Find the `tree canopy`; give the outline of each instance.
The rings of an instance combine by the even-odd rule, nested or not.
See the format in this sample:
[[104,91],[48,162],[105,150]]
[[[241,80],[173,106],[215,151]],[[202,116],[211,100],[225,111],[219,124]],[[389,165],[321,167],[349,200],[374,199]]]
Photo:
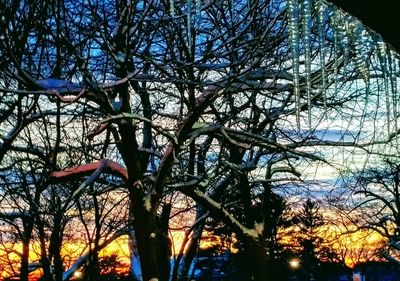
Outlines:
[[[397,89],[398,55],[386,46],[380,37],[366,28],[356,19],[324,1],[299,0],[247,1],[99,1],[56,0],[52,1],[3,1],[0,11],[0,52],[2,59],[0,63],[0,154],[1,218],[24,246],[20,256],[20,277],[25,281],[30,269],[29,246],[32,241],[40,241],[38,265],[48,280],[68,280],[73,272],[87,262],[99,264],[98,251],[121,234],[130,234],[132,264],[140,264],[143,281],[169,280],[170,243],[168,236],[170,219],[181,210],[174,200],[188,198],[195,203],[196,220],[190,230],[201,232],[206,216],[227,225],[256,257],[251,274],[255,280],[268,280],[266,272],[269,208],[271,192],[299,195],[305,190],[314,189],[322,193],[330,191],[338,182],[339,173],[351,169],[360,169],[374,159],[374,153],[389,154],[397,139],[398,98]],[[87,250],[68,270],[64,269],[61,247],[67,239],[81,239],[88,244]],[[96,280],[95,269],[89,278]],[[262,209],[262,217],[254,211]]]

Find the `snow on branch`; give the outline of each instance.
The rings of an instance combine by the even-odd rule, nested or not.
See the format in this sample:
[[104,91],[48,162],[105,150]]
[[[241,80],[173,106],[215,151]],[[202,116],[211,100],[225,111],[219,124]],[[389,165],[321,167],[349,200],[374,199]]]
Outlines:
[[84,95],[94,98],[95,94],[91,91],[94,89],[98,89],[102,91],[107,91],[111,90],[117,86],[132,80],[145,80],[154,79],[153,75],[144,75],[137,72],[130,73],[125,77],[116,79],[113,81],[106,83],[97,83],[85,85],[80,83],[74,83],[68,80],[48,78],[44,79],[24,81],[28,88],[26,89],[20,89],[4,88],[0,87],[0,92],[7,93],[11,93],[27,95],[36,95],[55,96],[61,101],[71,103],[77,100]]
[[48,90],[56,90],[69,92],[70,91],[75,91],[81,88],[80,84],[73,83],[69,81],[60,79],[55,79],[49,78],[47,79],[43,79],[35,81],[36,85],[37,85],[41,88]]
[[232,228],[237,234],[245,236],[253,240],[257,240],[262,232],[263,227],[259,228],[250,229],[246,227],[242,224],[230,213],[219,203],[208,196],[203,192],[197,189],[182,189],[181,191],[185,194],[201,204],[214,215],[214,217],[218,218]]
[[73,179],[77,179],[87,175],[91,175],[84,183],[85,185],[89,184],[97,179],[102,172],[106,172],[121,177],[123,181],[127,182],[129,177],[126,168],[114,161],[107,159],[103,159],[93,163],[85,164],[75,167],[66,169],[62,171],[57,171],[52,173],[50,177],[50,181],[56,183],[62,182]]
[[[285,151],[301,157],[307,158],[319,161],[326,162],[323,158],[317,155],[299,150],[298,148],[301,143],[295,142],[291,144],[282,144],[264,137],[258,134],[254,134],[250,132],[237,130],[219,125],[196,122],[192,127],[193,131],[189,133],[190,138],[190,142],[200,135],[214,133],[218,137],[224,138],[234,145],[245,149],[249,149],[256,146],[266,149],[278,151]],[[339,145],[336,141],[334,145]]]
[[20,218],[22,219],[26,219],[31,217],[31,214],[24,212],[9,212],[7,213],[0,213],[0,219],[7,220],[12,220]]

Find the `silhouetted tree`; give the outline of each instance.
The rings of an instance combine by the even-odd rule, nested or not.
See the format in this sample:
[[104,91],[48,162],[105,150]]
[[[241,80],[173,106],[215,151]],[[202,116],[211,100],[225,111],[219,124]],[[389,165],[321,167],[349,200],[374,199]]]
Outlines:
[[[267,209],[269,192],[276,188],[289,189],[307,177],[300,172],[306,166],[310,169],[341,163],[336,157],[353,155],[353,151],[371,153],[380,145],[394,139],[398,132],[396,123],[398,119],[397,56],[358,21],[322,1],[295,0],[251,1],[131,1],[125,0],[103,1],[69,0],[35,1],[3,1],[0,10],[0,112],[0,178],[2,187],[7,188],[4,199],[12,204],[22,202],[16,209],[29,211],[35,218],[33,225],[26,228],[25,248],[34,232],[41,246],[41,260],[46,280],[66,280],[92,256],[93,268],[97,263],[96,252],[120,232],[101,238],[101,207],[95,206],[102,195],[122,189],[130,201],[122,208],[131,227],[132,264],[139,258],[143,281],[168,280],[169,252],[167,235],[169,214],[165,198],[174,192],[187,196],[197,203],[197,222],[207,215],[230,228],[254,257],[251,278],[262,281],[268,280],[266,238],[271,229]],[[95,246],[64,272],[61,249],[69,214],[79,214],[79,202],[87,196],[91,197],[94,235],[90,237]],[[201,236],[202,228],[200,224],[192,228],[193,241],[183,252],[189,256]],[[28,273],[26,251],[21,262],[24,276]],[[254,211],[258,204],[264,214],[259,218]],[[375,128],[374,134],[364,134],[365,128]],[[82,226],[88,226],[88,221],[81,216]],[[5,208],[3,218],[11,213]],[[383,106],[388,114],[380,113]],[[271,184],[267,189],[263,182]]]
[[299,243],[302,249],[300,253],[301,257],[301,264],[302,270],[306,275],[306,280],[316,280],[316,275],[317,269],[319,262],[318,252],[322,249],[322,239],[318,232],[320,228],[326,223],[324,219],[319,206],[317,202],[307,198],[306,202],[302,206],[299,212],[295,215],[294,220],[295,226],[299,228]]
[[[399,231],[400,221],[399,209],[400,205],[400,195],[399,191],[400,185],[400,168],[397,157],[395,152],[394,156],[377,158],[376,164],[353,173],[343,185],[347,192],[343,196],[349,196],[350,200],[337,205],[347,217],[356,229],[364,230],[368,233],[372,231],[377,235],[381,236],[386,245],[382,245],[377,249],[380,253],[380,255],[376,253],[372,258],[378,258],[382,256],[392,262],[399,263],[400,243],[400,235]],[[368,255],[368,247],[365,247],[366,256],[365,260],[372,259]]]

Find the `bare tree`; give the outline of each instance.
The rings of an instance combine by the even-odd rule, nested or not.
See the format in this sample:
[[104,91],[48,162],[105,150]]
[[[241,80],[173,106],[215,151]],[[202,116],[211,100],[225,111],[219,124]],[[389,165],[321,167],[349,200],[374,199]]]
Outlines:
[[399,239],[398,235],[399,219],[399,182],[400,170],[395,158],[384,158],[375,165],[364,169],[355,174],[354,177],[350,178],[346,186],[351,192],[351,200],[347,203],[347,208],[351,207],[348,216],[358,229],[369,229],[380,235],[382,241],[387,241],[386,246],[381,249],[381,255],[385,258],[391,261],[397,261],[399,248],[398,243]]
[[[397,98],[395,70],[396,56],[382,44],[377,44],[360,23],[321,1],[273,1],[226,2],[126,1],[80,1],[58,0],[47,3],[6,3],[1,16],[8,19],[1,26],[4,36],[0,46],[0,53],[8,59],[1,66],[2,88],[5,98],[1,134],[3,155],[0,170],[15,176],[12,163],[20,161],[39,161],[40,169],[30,163],[31,178],[27,182],[37,188],[26,205],[35,210],[35,226],[44,245],[46,234],[45,220],[37,206],[41,199],[48,200],[51,245],[48,258],[43,245],[43,255],[57,267],[56,280],[64,279],[59,250],[64,233],[62,222],[68,209],[78,210],[87,195],[96,206],[108,185],[112,189],[124,188],[129,198],[129,219],[132,223],[133,258],[139,256],[143,281],[169,280],[168,221],[171,209],[164,199],[174,191],[192,198],[197,204],[197,220],[207,215],[223,222],[245,242],[257,258],[252,276],[257,280],[267,280],[265,243],[267,232],[267,213],[261,218],[252,215],[256,204],[269,204],[268,196],[273,188],[289,189],[307,179],[303,168],[332,167],[338,154],[348,156],[350,150],[371,152],[375,145],[386,143],[397,135]],[[101,244],[100,207],[93,206],[95,251]],[[373,103],[383,104],[389,110],[385,116]],[[237,203],[246,215],[240,216],[234,212]],[[383,124],[372,133],[364,132],[367,128]],[[19,45],[19,56],[14,56],[12,49]],[[333,126],[339,136],[331,136]],[[201,227],[195,230],[200,237]]]

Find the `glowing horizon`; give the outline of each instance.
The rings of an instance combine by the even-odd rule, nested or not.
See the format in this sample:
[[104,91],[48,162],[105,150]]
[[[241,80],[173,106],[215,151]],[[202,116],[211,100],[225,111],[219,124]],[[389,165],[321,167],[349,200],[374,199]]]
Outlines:
[[[351,234],[338,236],[337,240],[330,245],[333,250],[338,251],[342,248],[348,250],[347,256],[344,257],[344,261],[347,266],[352,268],[357,264],[362,262],[369,261],[366,257],[369,251],[374,251],[379,243],[385,242],[379,234],[372,232],[367,233],[359,231]],[[130,260],[129,239],[127,235],[123,235],[112,242],[99,252],[99,257],[108,257],[116,254],[120,265],[116,268],[117,272],[123,274],[129,272],[130,264]],[[17,252],[22,250],[22,244],[10,244],[10,249],[4,248],[5,244],[2,244],[3,248],[0,248],[0,262],[2,261],[4,265],[0,265],[3,270],[0,276],[0,281],[8,277],[13,276],[12,269],[7,269],[4,264],[4,257],[12,263],[14,263],[14,272],[18,265],[19,260]],[[63,244],[62,255],[67,266],[71,266],[74,261],[81,255],[88,246],[84,243],[79,243],[75,242],[67,242]],[[182,244],[184,236],[184,231],[177,231],[169,235],[173,242],[173,255],[177,255]],[[205,249],[217,244],[221,243],[220,239],[210,240],[210,236],[206,235],[209,239],[202,239],[201,248]],[[38,246],[33,243],[30,246],[31,251],[30,262],[36,262],[40,259],[36,250]],[[42,274],[42,269],[38,269],[30,273],[29,280],[37,280]],[[289,235],[282,239],[286,246],[294,246]],[[336,230],[332,227],[329,227],[324,231],[330,231],[332,236]],[[357,256],[357,251],[364,250],[365,257],[361,256]],[[230,248],[231,251],[236,252],[235,248]]]

